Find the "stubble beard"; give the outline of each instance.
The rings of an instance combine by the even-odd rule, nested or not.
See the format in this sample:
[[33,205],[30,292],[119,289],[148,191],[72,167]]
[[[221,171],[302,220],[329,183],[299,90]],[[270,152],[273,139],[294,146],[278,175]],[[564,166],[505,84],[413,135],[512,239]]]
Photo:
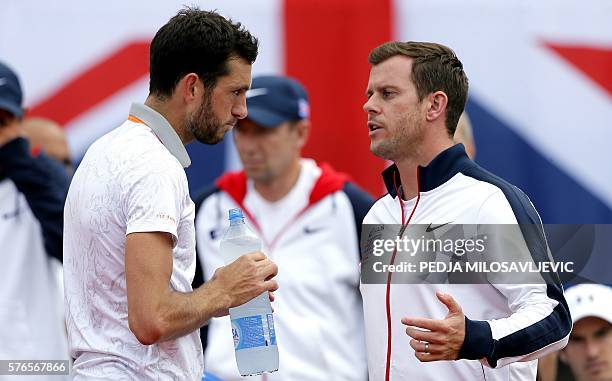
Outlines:
[[225,134],[223,130],[224,124],[214,113],[212,107],[212,90],[207,90],[204,95],[200,106],[197,111],[188,116],[186,122],[186,128],[195,138],[198,141],[205,144],[212,145],[219,143],[223,138]]
[[404,117],[398,120],[398,127],[394,135],[376,144],[371,144],[371,150],[375,155],[384,159],[396,162],[408,158],[418,157],[418,154],[421,149],[423,141],[423,127],[418,118],[416,113],[406,113]]

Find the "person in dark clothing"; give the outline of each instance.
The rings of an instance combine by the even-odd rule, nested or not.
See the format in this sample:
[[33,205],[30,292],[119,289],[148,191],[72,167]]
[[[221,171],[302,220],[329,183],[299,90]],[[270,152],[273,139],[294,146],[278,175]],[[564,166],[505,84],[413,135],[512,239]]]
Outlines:
[[16,74],[7,66],[0,62],[0,277],[2,283],[0,294],[0,359],[68,359],[67,347],[63,319],[63,302],[59,272],[62,254],[63,207],[69,181],[67,174],[59,163],[41,153],[34,157],[30,152],[29,144],[24,136],[22,122],[24,111],[22,104],[22,90]]

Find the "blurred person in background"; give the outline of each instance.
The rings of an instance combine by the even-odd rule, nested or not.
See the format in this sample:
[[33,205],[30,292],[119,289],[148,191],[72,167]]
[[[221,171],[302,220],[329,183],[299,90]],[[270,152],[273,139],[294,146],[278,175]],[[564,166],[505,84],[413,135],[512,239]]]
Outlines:
[[[0,64],[0,360],[69,360],[63,318],[63,300],[56,272],[62,260],[62,243],[63,209],[68,183],[67,175],[59,165],[43,153],[36,156],[31,155],[22,120],[24,114],[21,85],[15,72],[4,64]],[[29,376],[19,376],[19,380],[25,380]]]
[[64,271],[67,326],[71,352],[75,360],[73,370],[76,380],[200,380],[203,373],[203,355],[198,329],[212,317],[227,315],[229,308],[240,305],[261,294],[276,289],[276,266],[260,252],[245,254],[233,263],[218,270],[207,283],[194,290],[192,286],[196,262],[194,220],[195,210],[184,169],[191,161],[184,145],[196,140],[206,144],[216,144],[247,113],[245,94],[251,83],[251,69],[258,53],[258,40],[239,23],[232,22],[217,13],[186,6],[157,31],[150,45],[150,71],[149,94],[144,103],[133,103],[124,123],[99,139],[89,148],[73,177],[65,207]]
[[41,150],[49,157],[62,164],[68,173],[72,174],[74,170],[65,131],[59,124],[50,119],[37,117],[25,117],[22,123],[23,129],[29,141],[33,151]]
[[471,121],[466,111],[461,114],[453,138],[454,143],[460,143],[464,145],[466,153],[470,159],[474,160],[476,153],[476,148]]
[[[58,173],[54,178],[60,182],[60,186],[66,193],[69,185],[69,180],[74,171],[66,135],[64,129],[57,123],[50,119],[39,117],[31,117],[25,116],[21,123],[23,132],[29,143],[31,153],[36,156],[43,155],[51,159],[49,162],[50,170]],[[62,307],[60,313],[62,322],[65,321],[64,313],[63,282],[63,269],[59,261],[53,261],[57,283],[60,291],[58,305]]]
[[[612,381],[612,290],[609,286],[597,284],[581,284],[568,288],[565,294],[570,310],[573,323],[573,327],[568,344],[564,349],[557,353],[561,361],[569,366],[576,381]],[[546,369],[541,376],[542,381],[565,379],[562,374],[556,375],[556,369]],[[551,357],[556,360],[556,355]]]
[[[372,198],[341,173],[328,166],[301,156],[301,151],[308,139],[310,128],[308,95],[299,82],[285,76],[263,76],[255,78],[247,95],[248,117],[239,121],[234,131],[234,140],[244,171],[223,174],[214,186],[199,197],[196,224],[198,251],[206,279],[210,279],[216,269],[224,264],[219,248],[220,240],[228,226],[227,209],[242,207],[249,224],[262,239],[265,253],[279,265],[278,289],[275,305],[275,328],[279,346],[280,366],[278,372],[248,379],[293,381],[338,380],[365,381],[367,377],[362,307],[359,292],[359,253],[358,238],[363,217],[373,202]],[[208,342],[205,354],[206,380],[241,380],[236,365],[229,317],[211,319],[208,330]]]

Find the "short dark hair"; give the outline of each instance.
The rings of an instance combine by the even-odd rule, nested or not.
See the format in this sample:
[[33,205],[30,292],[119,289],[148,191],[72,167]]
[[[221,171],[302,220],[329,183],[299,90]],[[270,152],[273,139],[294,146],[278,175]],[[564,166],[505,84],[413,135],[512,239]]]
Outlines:
[[229,73],[227,61],[232,58],[241,58],[252,64],[256,59],[258,52],[258,40],[253,36],[241,24],[225,18],[214,11],[203,11],[196,7],[187,7],[182,9],[163,26],[159,30],[151,42],[150,51],[150,83],[149,92],[153,95],[160,97],[170,96],[180,79],[190,73],[196,73],[203,81],[206,88],[210,89],[214,87],[218,78]]
[[427,95],[436,91],[443,91],[448,97],[446,128],[450,136],[454,135],[458,121],[465,107],[468,90],[468,79],[463,69],[463,65],[457,57],[453,50],[441,44],[425,42],[404,42],[395,41],[382,44],[371,51],[369,55],[368,60],[371,65],[376,65],[396,55],[403,55],[413,59],[411,78],[415,85],[419,101]]

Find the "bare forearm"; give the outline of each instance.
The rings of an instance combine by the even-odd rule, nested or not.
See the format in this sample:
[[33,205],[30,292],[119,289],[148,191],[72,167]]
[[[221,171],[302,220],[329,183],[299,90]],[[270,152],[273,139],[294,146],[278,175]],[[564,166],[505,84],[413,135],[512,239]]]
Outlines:
[[216,285],[214,280],[203,285],[192,292],[188,293],[183,293],[169,290],[160,304],[159,310],[160,330],[160,337],[158,341],[164,341],[174,339],[185,335],[198,329],[213,317],[223,314],[229,307],[230,300]]
[[141,343],[147,345],[183,336],[201,327],[212,317],[226,315],[230,307],[240,305],[266,291],[274,291],[277,287],[276,281],[268,279],[276,275],[277,267],[261,253],[253,253],[243,256],[230,265],[218,269],[211,280],[192,292],[183,293],[170,290],[169,285],[172,273],[172,240],[170,234],[158,232],[128,234],[126,241],[126,253],[125,257],[127,294],[128,298],[128,321],[130,329]]

